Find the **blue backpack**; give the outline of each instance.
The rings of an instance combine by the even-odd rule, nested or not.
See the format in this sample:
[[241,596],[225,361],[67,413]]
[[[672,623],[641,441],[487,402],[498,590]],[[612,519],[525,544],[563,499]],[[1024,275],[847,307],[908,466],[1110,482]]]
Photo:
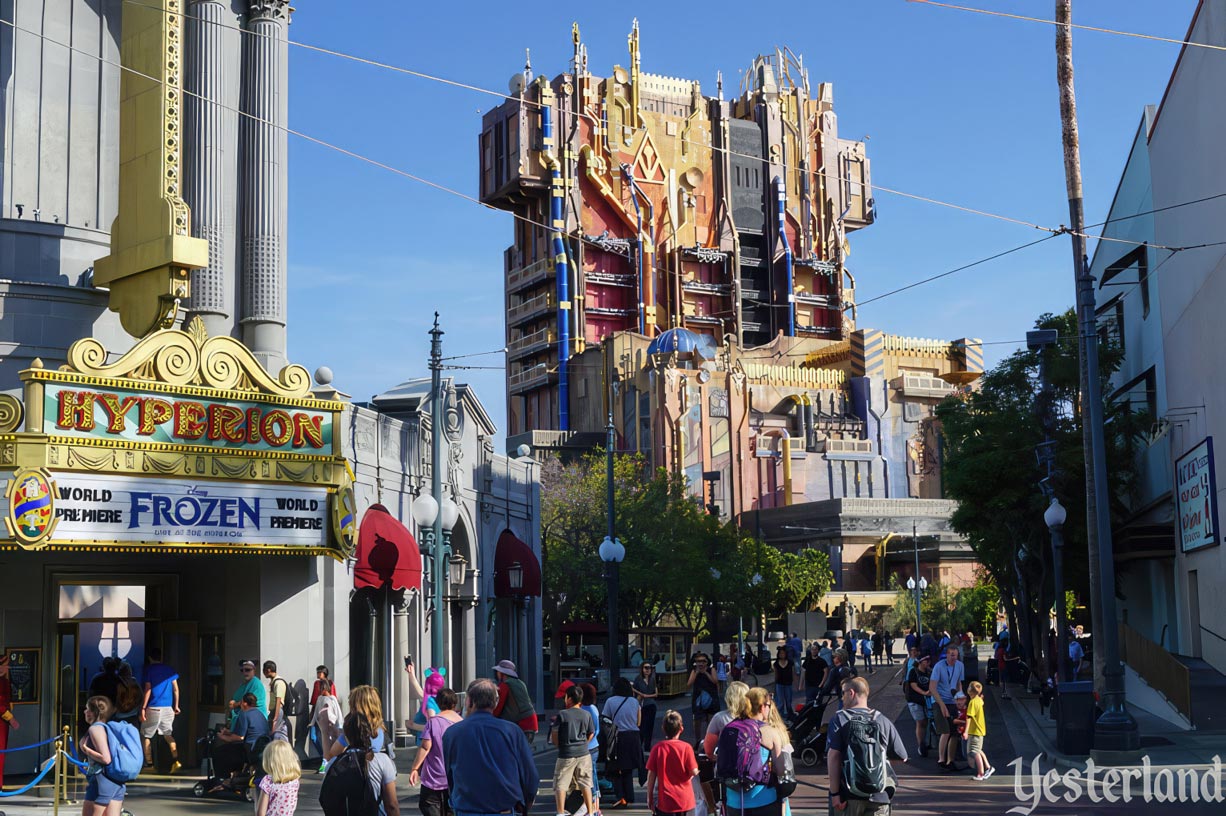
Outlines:
[[111,761],[103,770],[103,775],[116,784],[125,784],[137,778],[143,768],[144,756],[141,737],[137,728],[129,722],[106,722],[104,725],[107,731]]

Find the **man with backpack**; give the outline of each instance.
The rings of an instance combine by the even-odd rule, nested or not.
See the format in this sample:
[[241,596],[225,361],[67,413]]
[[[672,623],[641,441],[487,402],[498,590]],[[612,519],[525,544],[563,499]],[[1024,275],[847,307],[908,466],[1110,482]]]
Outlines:
[[888,761],[891,757],[907,763],[908,755],[900,736],[890,720],[868,706],[869,685],[862,677],[853,677],[842,684],[843,709],[835,713],[828,726],[827,743],[827,765],[832,809],[848,816],[889,816],[891,798],[896,787]]
[[263,675],[269,682],[268,705],[268,718],[270,733],[276,739],[292,742],[289,717],[299,714],[299,695],[285,678],[278,676],[276,663],[270,659],[263,663]]
[[478,814],[526,814],[530,811],[538,789],[540,779],[530,747],[518,725],[494,717],[492,712],[498,702],[498,688],[492,680],[482,678],[470,682],[466,694],[467,717],[448,730],[444,748],[445,761],[451,805],[457,816],[474,816]]

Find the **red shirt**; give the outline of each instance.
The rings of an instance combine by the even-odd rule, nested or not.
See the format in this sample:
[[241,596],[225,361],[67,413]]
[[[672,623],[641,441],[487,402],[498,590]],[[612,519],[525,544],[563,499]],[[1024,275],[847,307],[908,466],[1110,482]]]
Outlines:
[[314,707],[320,695],[325,694],[336,697],[336,689],[334,683],[329,680],[321,680],[317,679],[314,684],[310,701],[310,705]]
[[681,813],[695,809],[696,803],[691,780],[697,770],[697,762],[692,746],[687,742],[675,738],[662,740],[652,747],[647,763],[647,770],[655,774],[659,787],[656,810],[667,813]]

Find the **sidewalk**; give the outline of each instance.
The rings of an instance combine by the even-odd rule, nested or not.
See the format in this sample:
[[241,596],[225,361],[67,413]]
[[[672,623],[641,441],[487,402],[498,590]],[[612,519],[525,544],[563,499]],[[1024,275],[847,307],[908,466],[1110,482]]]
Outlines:
[[[1211,764],[1215,756],[1226,756],[1226,730],[1216,729],[1182,730],[1165,720],[1138,708],[1130,707],[1129,711],[1137,722],[1141,737],[1141,752],[1153,766],[1185,767]],[[1001,705],[1010,704],[1037,744],[1051,763],[1060,769],[1084,769],[1088,758],[1084,755],[1069,755],[1057,750],[1057,724],[1048,711],[1040,713],[1039,695],[1029,693],[1023,685],[1007,684],[1010,700],[1000,700]]]

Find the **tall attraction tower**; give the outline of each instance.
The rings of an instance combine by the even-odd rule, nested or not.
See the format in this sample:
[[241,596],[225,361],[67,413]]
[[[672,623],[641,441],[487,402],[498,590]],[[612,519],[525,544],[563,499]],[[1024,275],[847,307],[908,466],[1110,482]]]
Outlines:
[[935,404],[980,376],[983,355],[978,341],[899,337],[857,325],[855,280],[847,265],[849,234],[875,222],[869,163],[863,142],[840,138],[831,84],[812,84],[803,59],[785,49],[758,56],[728,89],[719,77],[712,97],[697,82],[643,72],[637,22],[629,35],[629,61],[605,78],[593,75],[576,25],[570,71],[551,79],[533,76],[530,65],[510,80],[510,99],[484,115],[479,144],[481,200],[514,213],[514,242],[505,252],[509,444],[565,452],[601,447],[611,415],[618,450],[642,453],[650,463],[687,475],[691,490],[719,513],[739,517],[748,511],[849,498],[939,498],[939,430],[932,415]]
[[480,144],[482,201],[516,213],[515,241],[505,254],[509,349],[509,434],[544,428],[570,432],[571,357],[621,331],[652,338],[673,327],[690,330],[711,345],[759,346],[780,335],[829,342],[845,339],[853,324],[854,286],[844,264],[845,234],[872,223],[874,216],[864,144],[839,138],[831,84],[812,86],[802,60],[786,50],[755,58],[728,99],[720,79],[715,97],[704,96],[698,82],[642,72],[637,21],[629,37],[630,67],[615,66],[609,78],[591,75],[576,26],[572,70],[551,80],[533,77],[529,67],[511,80],[513,99],[484,115]]

